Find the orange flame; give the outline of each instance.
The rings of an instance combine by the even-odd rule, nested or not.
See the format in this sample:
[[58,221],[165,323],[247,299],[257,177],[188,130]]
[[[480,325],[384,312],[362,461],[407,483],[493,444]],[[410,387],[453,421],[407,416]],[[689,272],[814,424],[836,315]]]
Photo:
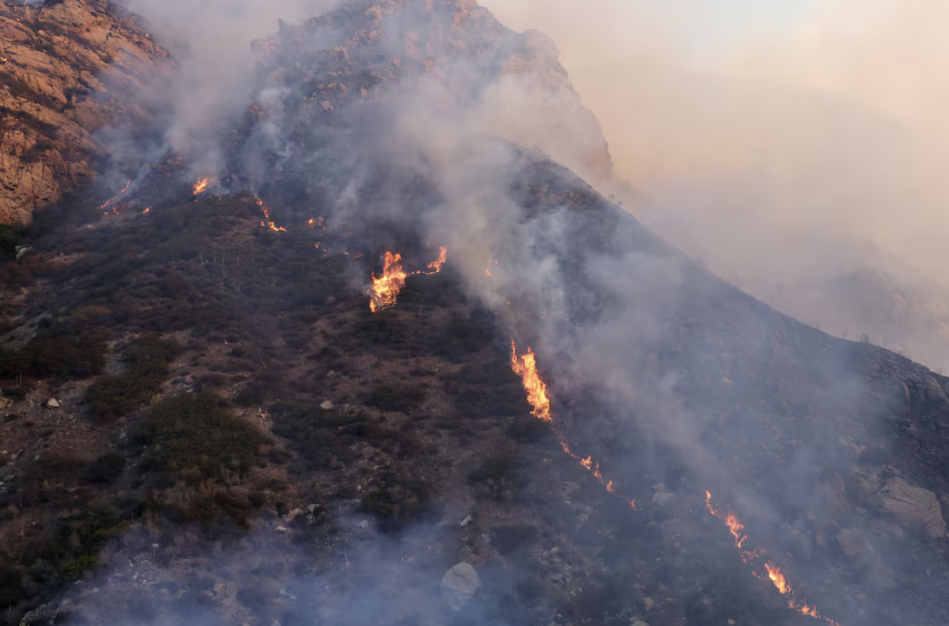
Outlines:
[[793,592],[785,577],[781,572],[780,567],[774,567],[767,563],[765,563],[765,567],[772,582],[782,595],[792,594]]
[[[521,377],[523,385],[528,394],[528,401],[533,407],[532,415],[545,422],[550,423],[558,435],[561,446],[565,453],[594,475],[610,494],[616,494],[613,482],[605,478],[600,469],[600,465],[594,462],[590,456],[584,459],[573,453],[565,436],[554,426],[550,408],[550,401],[546,394],[546,385],[538,373],[536,363],[536,356],[529,346],[527,354],[517,357],[516,342],[512,339],[511,343],[512,349],[511,363],[513,371]],[[625,500],[632,509],[636,508],[635,499]]]
[[401,254],[386,251],[385,256],[383,275],[377,278],[373,273],[372,278],[372,285],[368,293],[370,300],[370,310],[374,313],[395,305],[398,294],[405,285],[406,274],[401,264]]
[[125,187],[115,196],[104,203],[104,204],[99,208],[103,210],[110,206],[112,203],[125,193],[127,192],[130,187],[132,181],[133,180],[129,179]]
[[147,207],[147,208],[143,210],[143,214],[147,214],[150,213],[152,207]]
[[[793,589],[779,567],[764,562],[763,564],[770,580],[782,595],[788,598],[788,607],[808,617],[825,620],[830,626],[839,626],[838,622],[823,616],[816,608],[805,603],[794,597]],[[735,540],[736,545],[742,552],[742,560],[747,564],[754,566],[761,563],[764,550],[760,549],[748,551],[742,549],[743,544],[748,540],[748,536],[743,533],[744,527],[734,513],[723,513],[712,505],[712,494],[706,490],[706,501],[709,512],[714,516],[724,521],[728,527]],[[764,577],[753,570],[752,574],[758,578]]]
[[444,247],[440,247],[440,253],[438,258],[430,264],[428,265],[428,269],[432,270],[431,274],[432,273],[436,274],[440,272],[447,259],[447,249]]
[[550,402],[546,395],[546,385],[538,374],[536,364],[536,356],[529,346],[527,353],[519,358],[517,355],[515,341],[512,338],[512,367],[515,373],[522,377],[523,384],[528,393],[528,401],[533,407],[532,415],[546,422],[551,422],[550,409]]
[[[373,272],[372,279],[372,285],[367,293],[370,299],[370,310],[374,313],[393,306],[396,302],[397,296],[404,287],[406,278],[410,276],[425,275],[433,275],[440,272],[447,259],[447,249],[441,246],[439,257],[428,265],[429,272],[420,271],[406,273],[400,263],[402,257],[400,253],[392,253],[387,251],[385,255],[383,275],[377,278]],[[356,258],[361,258],[361,254]]]
[[201,194],[205,192],[208,188],[209,184],[213,183],[214,179],[204,178],[199,180],[194,184],[193,191],[193,195],[196,196]]
[[277,227],[274,221],[270,220],[270,209],[266,207],[262,199],[258,199],[256,202],[261,209],[265,219],[266,220],[261,222],[261,226],[276,232],[287,232],[287,228],[283,227]]

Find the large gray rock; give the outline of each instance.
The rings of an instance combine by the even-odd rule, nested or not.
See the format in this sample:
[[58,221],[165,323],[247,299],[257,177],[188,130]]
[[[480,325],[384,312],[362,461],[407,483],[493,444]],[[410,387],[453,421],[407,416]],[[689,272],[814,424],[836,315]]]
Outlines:
[[869,474],[857,474],[866,497],[878,508],[893,515],[903,526],[922,528],[932,537],[945,537],[947,530],[939,500],[934,492],[910,484],[895,469],[886,467]]
[[474,568],[466,563],[459,563],[446,572],[441,583],[442,594],[454,611],[460,611],[473,597],[480,586],[479,576]]

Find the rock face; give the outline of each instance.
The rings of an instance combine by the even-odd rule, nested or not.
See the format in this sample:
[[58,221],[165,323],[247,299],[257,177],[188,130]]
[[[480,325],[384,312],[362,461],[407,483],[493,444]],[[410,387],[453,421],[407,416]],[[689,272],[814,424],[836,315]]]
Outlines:
[[474,568],[466,563],[459,563],[447,571],[442,580],[441,585],[443,595],[453,610],[460,611],[473,597],[480,586],[479,576]]
[[[383,3],[354,0],[327,14],[298,25],[283,24],[271,40],[256,40],[253,45],[263,77],[262,96],[251,110],[249,129],[253,137],[255,126],[265,131],[270,118],[279,112],[283,128],[302,129],[339,124],[352,104],[372,104],[396,86],[405,93],[417,88],[441,111],[457,111],[467,124],[526,147],[542,151],[593,184],[612,180],[612,160],[598,120],[583,104],[559,61],[559,49],[547,36],[534,30],[519,34],[506,28],[486,9],[472,0],[394,0]],[[333,49],[316,50],[311,41],[334,41]],[[264,133],[261,140],[246,145],[269,147]],[[294,95],[275,101],[273,93],[290,93]],[[272,180],[275,172],[267,172],[259,181]],[[275,168],[284,171],[291,163]]]
[[122,14],[107,0],[68,0],[34,6],[21,4],[12,0],[2,0],[0,7],[0,222],[29,222],[34,211],[59,200],[64,194],[80,189],[95,178],[93,163],[103,152],[92,133],[121,114],[136,114],[129,110],[129,96],[141,87],[140,77],[160,66],[169,67],[171,58],[136,25],[135,18]]
[[947,530],[940,503],[935,493],[925,489],[911,485],[897,472],[891,468],[885,468],[868,475],[858,475],[865,498],[881,510],[892,515],[903,525],[922,529],[931,536],[937,538],[945,537]]

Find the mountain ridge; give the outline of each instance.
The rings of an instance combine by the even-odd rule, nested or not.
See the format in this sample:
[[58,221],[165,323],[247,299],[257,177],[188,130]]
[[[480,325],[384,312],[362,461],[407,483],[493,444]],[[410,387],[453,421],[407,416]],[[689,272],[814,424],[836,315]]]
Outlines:
[[[12,244],[2,267],[4,321],[0,373],[4,393],[0,509],[0,597],[9,623],[165,623],[198,619],[212,623],[591,624],[815,624],[798,600],[845,626],[944,622],[949,394],[949,379],[868,343],[842,341],[784,316],[693,263],[536,146],[523,147],[478,116],[508,62],[532,64],[508,48],[538,46],[499,28],[470,2],[355,3],[253,44],[262,63],[254,104],[224,138],[226,170],[203,173],[175,154],[138,178],[106,208],[86,196],[45,210],[17,243],[33,248],[17,262]],[[749,565],[716,509],[739,516],[756,552],[788,576],[794,596]],[[406,278],[393,306],[371,313],[371,280],[391,270],[392,253],[401,253]],[[552,418],[539,419],[515,362],[531,346]],[[432,269],[440,247],[447,248],[447,264]]]

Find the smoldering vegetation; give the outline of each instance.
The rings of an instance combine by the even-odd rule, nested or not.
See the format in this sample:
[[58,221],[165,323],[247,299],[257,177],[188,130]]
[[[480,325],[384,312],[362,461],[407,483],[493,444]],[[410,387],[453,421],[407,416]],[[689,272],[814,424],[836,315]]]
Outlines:
[[[842,341],[793,320],[720,280],[654,235],[547,154],[509,141],[484,112],[492,87],[525,71],[523,90],[537,90],[536,74],[559,73],[535,38],[514,34],[469,2],[353,3],[255,42],[252,102],[237,124],[201,147],[218,156],[208,192],[194,196],[192,163],[158,151],[162,166],[140,174],[112,216],[87,216],[94,228],[52,228],[35,239],[39,253],[77,255],[75,262],[38,271],[61,289],[45,295],[65,320],[86,315],[111,332],[182,334],[175,346],[150,337],[122,345],[124,369],[89,386],[90,408],[105,391],[132,390],[104,404],[129,419],[131,439],[118,449],[133,462],[121,479],[131,492],[150,496],[122,511],[120,528],[135,528],[109,543],[96,570],[49,610],[78,623],[223,623],[692,624],[810,624],[815,620],[792,608],[761,567],[781,567],[798,599],[844,626],[945,622],[946,538],[947,379],[868,343]],[[400,251],[412,269],[426,266],[440,245],[449,250],[443,273],[409,279],[394,308],[370,315],[364,293],[384,251]],[[510,365],[510,338],[535,350],[552,408],[552,424],[536,421]],[[444,575],[463,562],[478,570],[460,589],[444,586]],[[744,527],[738,538],[707,507],[736,514]],[[757,565],[745,565],[734,540],[757,552]],[[67,505],[72,483],[52,481],[50,487]],[[82,418],[105,423],[116,417],[102,412]],[[93,568],[88,558],[62,579]]]

